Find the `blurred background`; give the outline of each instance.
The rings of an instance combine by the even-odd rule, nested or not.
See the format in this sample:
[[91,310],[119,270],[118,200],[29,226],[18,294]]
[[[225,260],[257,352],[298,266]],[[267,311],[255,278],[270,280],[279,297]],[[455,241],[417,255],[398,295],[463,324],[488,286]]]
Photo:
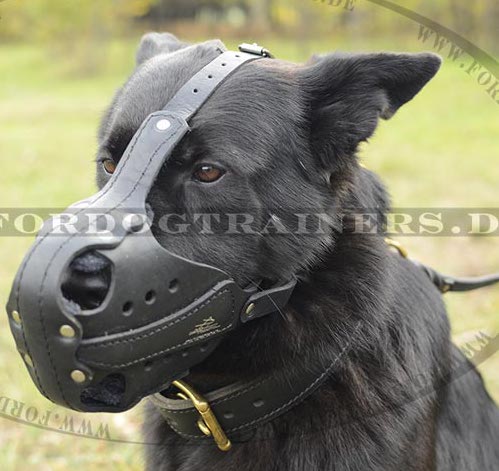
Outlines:
[[[133,70],[136,47],[142,34],[150,30],[175,32],[181,39],[194,42],[219,37],[232,49],[241,41],[261,43],[281,58],[302,62],[314,53],[338,50],[357,51],[435,51],[445,57],[442,70],[414,101],[403,107],[393,119],[382,123],[376,135],[361,151],[363,162],[381,175],[391,191],[395,207],[497,207],[499,195],[498,96],[493,95],[497,62],[481,63],[479,72],[469,71],[474,58],[459,54],[459,44],[374,1],[364,0],[98,0],[5,0],[0,3],[0,207],[64,207],[95,192],[93,175],[97,125],[114,91]],[[45,430],[43,416],[57,430],[95,436],[99,425],[108,425],[111,438],[140,442],[140,406],[125,414],[107,415],[85,416],[56,407],[38,394],[31,382],[11,338],[5,315],[0,317],[0,466],[3,471],[33,469],[39,470],[96,469],[102,465],[119,470],[143,468],[142,445],[104,441]],[[499,43],[499,3],[494,0],[405,0],[402,6],[452,30],[497,58]],[[444,272],[459,275],[475,275],[499,270],[499,244],[495,237],[413,237],[402,240],[412,255]],[[445,296],[452,322],[454,339],[461,347],[478,351],[499,332],[499,289],[489,288],[467,294],[449,294]],[[0,238],[0,305],[5,305],[12,279],[32,237]],[[483,355],[479,366],[491,394],[499,402],[499,355]],[[488,68],[492,72],[487,83],[477,76]]]

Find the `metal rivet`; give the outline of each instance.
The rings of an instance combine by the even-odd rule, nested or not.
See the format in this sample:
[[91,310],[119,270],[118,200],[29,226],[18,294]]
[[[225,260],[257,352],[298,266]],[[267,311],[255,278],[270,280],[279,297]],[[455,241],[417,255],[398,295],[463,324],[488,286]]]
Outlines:
[[144,227],[146,222],[144,216],[140,214],[135,214],[129,213],[123,220],[123,225],[124,229],[130,232],[140,232]]
[[11,315],[13,320],[18,324],[21,324],[21,318],[19,312],[14,310]]
[[71,338],[75,337],[76,334],[74,329],[72,326],[68,325],[62,325],[59,330],[60,334],[64,337]]
[[254,303],[250,303],[247,307],[245,313],[249,316],[251,314],[255,307],[255,304]]
[[33,367],[34,367],[34,366],[33,362],[31,358],[28,354],[24,354],[24,360],[28,366]]
[[86,381],[86,375],[80,370],[73,370],[71,373],[71,377],[74,382],[78,383],[82,383]]
[[162,119],[157,122],[156,127],[159,131],[164,131],[170,128],[171,124],[172,123],[168,120],[166,119]]

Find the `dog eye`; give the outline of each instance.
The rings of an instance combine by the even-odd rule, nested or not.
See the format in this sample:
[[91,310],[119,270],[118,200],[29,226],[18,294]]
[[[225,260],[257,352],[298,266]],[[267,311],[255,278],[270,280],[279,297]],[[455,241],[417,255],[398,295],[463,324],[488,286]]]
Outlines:
[[216,181],[222,177],[225,171],[213,165],[208,164],[204,164],[197,168],[193,174],[193,178],[198,181],[205,183],[211,183]]
[[113,160],[109,159],[106,159],[102,161],[102,165],[106,173],[112,175],[115,171],[117,167],[117,165]]

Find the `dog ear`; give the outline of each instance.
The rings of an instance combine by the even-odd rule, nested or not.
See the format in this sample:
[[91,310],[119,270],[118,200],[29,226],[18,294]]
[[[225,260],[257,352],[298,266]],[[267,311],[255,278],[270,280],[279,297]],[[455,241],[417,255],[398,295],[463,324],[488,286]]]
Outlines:
[[413,98],[436,73],[441,65],[440,57],[430,53],[408,54],[377,53],[379,54],[333,54],[317,58],[302,69],[301,80],[310,112],[311,140],[314,152],[321,158],[323,164],[330,167],[335,162],[339,163],[354,154],[360,142],[367,140],[374,132],[380,118],[388,119],[404,104]]
[[152,32],[144,35],[141,40],[136,56],[136,62],[138,66],[153,57],[159,54],[172,52],[186,47],[190,44],[179,41],[176,36],[170,33],[160,33]]

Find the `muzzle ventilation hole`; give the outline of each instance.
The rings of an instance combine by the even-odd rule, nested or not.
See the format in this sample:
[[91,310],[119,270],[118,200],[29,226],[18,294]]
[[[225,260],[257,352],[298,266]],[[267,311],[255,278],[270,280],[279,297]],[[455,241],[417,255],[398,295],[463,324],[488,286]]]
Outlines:
[[133,312],[133,304],[130,300],[123,305],[122,311],[124,316],[130,316]]
[[179,283],[177,279],[174,279],[170,281],[169,286],[169,290],[172,294],[173,293],[177,292],[179,287]]
[[109,291],[112,277],[112,263],[106,257],[95,251],[89,251],[75,258],[71,263],[65,275],[61,288],[62,293],[65,299],[77,304],[84,311],[97,309],[104,301]]
[[148,305],[154,304],[154,303],[156,300],[156,292],[153,290],[151,290],[147,292],[144,299],[145,299],[146,304],[150,304]]

